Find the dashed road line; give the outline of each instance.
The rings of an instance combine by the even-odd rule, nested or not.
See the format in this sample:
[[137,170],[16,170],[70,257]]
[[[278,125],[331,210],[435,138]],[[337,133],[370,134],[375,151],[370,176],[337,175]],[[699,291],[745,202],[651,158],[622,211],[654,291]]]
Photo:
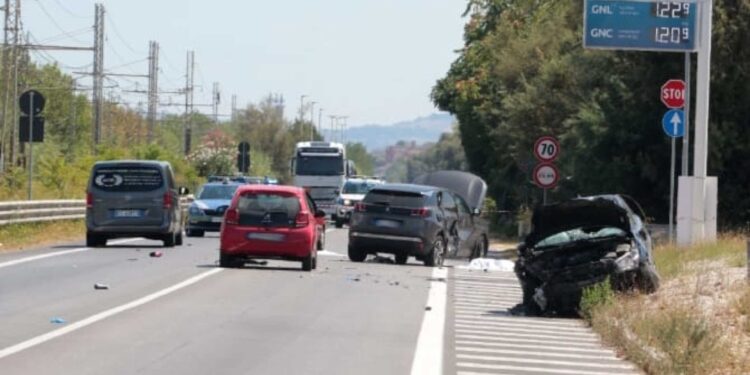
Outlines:
[[453,320],[450,324],[454,333],[454,347],[457,373],[466,375],[509,374],[558,374],[562,375],[635,374],[641,373],[634,365],[617,357],[614,351],[603,346],[598,336],[580,320],[568,319],[524,317],[511,315],[509,310],[522,300],[522,291],[513,272],[479,272],[468,270],[454,269],[451,274],[451,301],[453,305]]
[[[44,254],[28,257],[18,259],[1,263],[0,264],[0,268],[3,268],[13,266],[38,260],[67,255],[88,251],[93,249],[90,247],[83,247],[79,248],[55,252],[52,252]],[[143,240],[143,238],[134,238],[132,239],[128,239],[109,242],[109,244],[113,245],[117,245],[122,244]]]
[[447,269],[441,267],[432,268],[433,270],[427,302],[428,309],[426,309],[418,338],[416,349],[411,370],[411,375],[442,375],[443,369],[444,329],[445,325],[447,294],[447,285],[446,281],[448,274]]

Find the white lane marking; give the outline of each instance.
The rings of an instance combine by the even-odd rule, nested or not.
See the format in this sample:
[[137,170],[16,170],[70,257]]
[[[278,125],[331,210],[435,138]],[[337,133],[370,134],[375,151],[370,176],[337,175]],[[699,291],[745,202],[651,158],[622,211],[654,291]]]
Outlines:
[[472,360],[478,360],[504,362],[520,362],[534,364],[562,366],[571,366],[597,369],[635,370],[634,366],[623,362],[616,364],[595,363],[582,361],[576,362],[557,360],[506,357],[496,356],[487,356],[467,354],[457,354],[457,359]]
[[537,327],[530,329],[527,328],[511,327],[510,326],[501,328],[484,326],[475,324],[461,324],[457,323],[454,327],[465,330],[472,330],[492,332],[492,333],[499,332],[525,333],[534,334],[555,334],[564,337],[589,338],[596,339],[599,337],[593,333],[578,331],[580,332],[563,332],[548,330],[542,330]]
[[447,280],[448,271],[444,268],[433,268],[432,277],[427,303],[431,310],[425,311],[424,317],[418,338],[417,345],[411,370],[411,375],[441,375],[443,372],[443,346],[447,296]]
[[488,337],[506,337],[508,338],[513,337],[537,339],[543,339],[562,342],[581,343],[599,343],[598,337],[573,337],[558,335],[549,335],[534,333],[525,333],[509,332],[507,331],[498,333],[481,330],[460,328],[456,328],[456,333],[461,334],[470,334]]
[[456,313],[458,317],[480,321],[514,322],[521,323],[528,323],[536,326],[541,325],[559,327],[568,327],[581,328],[586,326],[580,321],[571,321],[564,319],[547,319],[543,318],[535,319],[523,317],[495,315],[486,315],[473,312],[468,314],[462,313]]
[[[499,342],[511,344],[522,344],[547,345],[557,343],[547,339],[540,340],[525,338],[522,334],[521,338],[517,337],[493,336],[485,336],[473,334],[468,334],[456,333],[456,339],[479,340],[490,342]],[[574,343],[570,342],[563,343],[568,347],[598,349],[602,346],[597,342],[578,342]]]
[[336,230],[335,228],[327,228],[325,232],[326,234],[332,232]]
[[[35,256],[28,257],[2,263],[0,263],[0,268],[3,268],[20,264],[34,261],[49,258],[72,254],[91,250],[93,248],[87,247],[80,248],[48,253]],[[131,239],[121,240],[109,242],[109,244],[115,245],[138,241],[143,240],[143,238],[135,238]]]
[[321,256],[342,257],[346,257],[346,255],[341,254],[327,250],[321,250],[316,253]]
[[474,290],[482,290],[484,291],[489,290],[506,289],[519,290],[522,288],[517,284],[512,284],[490,283],[475,283],[459,282],[455,282],[456,288]]
[[96,314],[89,317],[53,331],[40,335],[15,345],[0,350],[0,359],[33,347],[88,326],[115,315],[140,306],[196,283],[208,277],[224,270],[223,268],[217,268],[197,275],[172,286],[166,288],[141,298]]
[[486,327],[498,328],[511,327],[532,329],[550,331],[557,331],[562,333],[569,332],[590,332],[582,326],[581,327],[553,326],[542,326],[531,324],[525,324],[521,322],[505,321],[493,321],[491,322],[487,321],[473,320],[458,318],[455,321],[456,324],[461,324],[474,325]]
[[[474,363],[460,362],[456,365],[459,367],[489,370],[501,370],[525,373],[541,373],[550,374],[573,375],[612,375],[612,372],[586,371],[578,369],[574,370],[558,369],[538,367],[524,366],[500,365],[493,365]],[[460,372],[458,374],[476,374],[478,373]],[[485,375],[486,373],[481,374]]]
[[478,299],[472,300],[458,299],[454,300],[454,306],[463,306],[486,307],[493,307],[497,304],[508,303],[518,303],[520,299],[512,298],[495,298],[491,299]]
[[488,342],[469,340],[456,340],[456,345],[465,345],[475,347],[491,347],[515,349],[528,349],[531,351],[541,351],[541,350],[559,353],[562,352],[572,352],[579,353],[598,354],[604,357],[608,355],[616,358],[613,351],[605,349],[596,349],[578,348],[563,346],[536,345],[516,343]]
[[526,359],[529,356],[533,356],[552,357],[566,359],[582,359],[602,361],[609,361],[620,364],[624,363],[612,354],[602,355],[589,355],[578,353],[537,352],[532,352],[520,350],[487,348],[475,347],[457,346],[456,349],[457,352],[494,354],[519,355]]

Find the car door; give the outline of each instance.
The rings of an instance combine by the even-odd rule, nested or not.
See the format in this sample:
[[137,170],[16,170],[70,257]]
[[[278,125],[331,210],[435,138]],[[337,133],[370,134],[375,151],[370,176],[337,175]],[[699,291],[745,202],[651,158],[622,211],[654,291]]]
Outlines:
[[443,190],[442,195],[441,203],[444,216],[444,227],[447,238],[446,238],[448,245],[448,254],[452,256],[456,256],[460,248],[461,244],[460,238],[458,234],[459,219],[457,206],[453,194]]
[[456,201],[458,212],[458,223],[457,227],[459,240],[458,256],[465,257],[470,257],[476,244],[477,234],[477,230],[474,224],[474,218],[468,205],[463,198],[456,194],[454,197]]
[[314,244],[317,244],[320,238],[325,231],[325,217],[315,217],[316,212],[317,214],[318,209],[314,201],[309,194],[305,193],[305,199],[308,209],[311,221],[315,223]]

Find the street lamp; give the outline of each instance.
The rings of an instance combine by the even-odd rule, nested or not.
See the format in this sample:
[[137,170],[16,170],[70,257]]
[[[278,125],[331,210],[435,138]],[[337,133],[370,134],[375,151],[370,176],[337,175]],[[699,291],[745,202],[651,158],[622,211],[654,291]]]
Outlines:
[[313,101],[311,104],[310,115],[310,123],[311,121],[310,130],[310,141],[313,141],[314,139],[314,109],[317,102]]
[[299,118],[301,122],[304,118],[304,100],[309,96],[307,95],[301,95],[300,100],[300,109],[299,111],[300,116]]

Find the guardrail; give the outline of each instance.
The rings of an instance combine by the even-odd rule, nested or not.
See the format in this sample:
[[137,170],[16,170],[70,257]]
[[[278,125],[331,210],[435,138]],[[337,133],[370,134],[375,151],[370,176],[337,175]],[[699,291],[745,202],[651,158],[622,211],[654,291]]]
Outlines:
[[[86,205],[85,200],[40,200],[38,201],[24,201],[0,202],[0,226],[11,224],[68,220],[85,219]],[[183,211],[193,201],[193,197],[182,197],[180,201]]]

